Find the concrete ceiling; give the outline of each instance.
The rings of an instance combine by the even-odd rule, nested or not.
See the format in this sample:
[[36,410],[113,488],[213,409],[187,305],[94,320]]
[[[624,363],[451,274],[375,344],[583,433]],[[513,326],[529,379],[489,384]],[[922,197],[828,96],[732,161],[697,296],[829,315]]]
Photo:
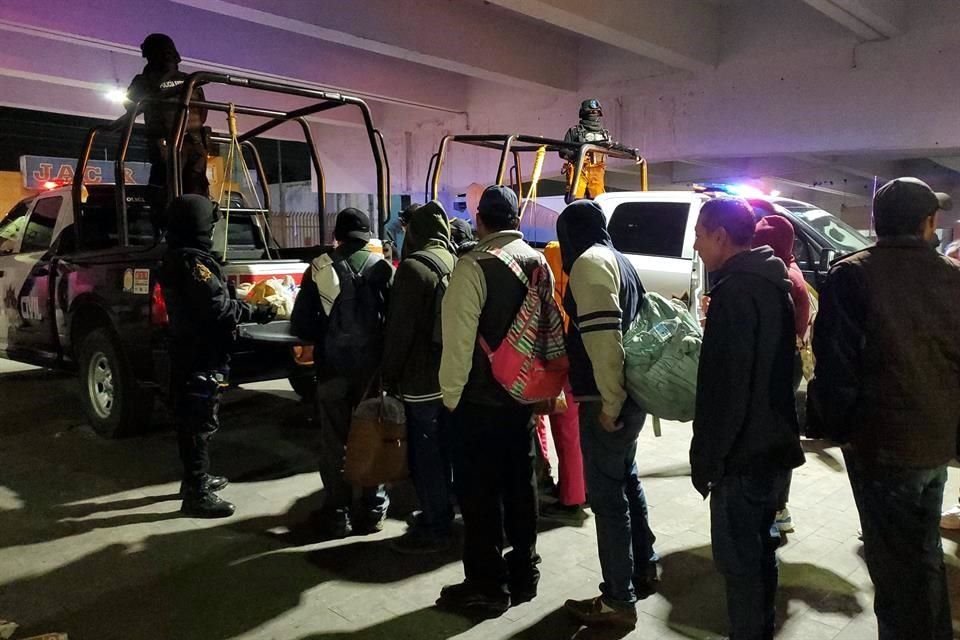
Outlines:
[[[616,135],[664,162],[671,182],[678,183],[720,175],[793,182],[821,194],[863,198],[863,185],[874,178],[921,170],[953,184],[960,165],[960,137],[955,128],[959,92],[938,96],[937,74],[953,68],[959,13],[954,0],[500,0],[103,0],[99,2],[6,0],[0,6],[0,104],[101,117],[117,116],[122,110],[102,97],[109,87],[124,87],[143,64],[138,46],[147,32],[162,31],[176,39],[187,70],[205,68],[344,91],[366,98],[388,138],[395,174],[403,174],[403,185],[416,185],[439,136],[450,130],[518,130],[560,136],[587,92],[606,100],[608,124]],[[338,130],[359,126],[355,115],[333,112],[313,119],[316,126]],[[927,110],[910,130],[896,131],[913,102]],[[738,117],[736,103],[747,95],[753,115]],[[900,73],[897,82],[873,83],[891,73]],[[222,89],[217,98],[233,100],[231,91]],[[289,108],[297,103],[291,99],[274,106]]]

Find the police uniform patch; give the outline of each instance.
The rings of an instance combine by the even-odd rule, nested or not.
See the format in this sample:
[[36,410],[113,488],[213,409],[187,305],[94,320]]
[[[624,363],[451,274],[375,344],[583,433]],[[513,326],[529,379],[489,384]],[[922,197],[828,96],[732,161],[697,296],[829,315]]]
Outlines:
[[195,264],[194,275],[198,282],[206,282],[210,281],[213,277],[212,272],[203,264],[199,262]]

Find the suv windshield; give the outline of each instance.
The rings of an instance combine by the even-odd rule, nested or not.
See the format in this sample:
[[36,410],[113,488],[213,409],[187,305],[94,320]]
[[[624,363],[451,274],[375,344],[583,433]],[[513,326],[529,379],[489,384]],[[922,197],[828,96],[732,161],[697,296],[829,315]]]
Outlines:
[[869,239],[848,224],[830,213],[817,208],[798,206],[785,206],[786,209],[808,224],[825,239],[835,246],[838,253],[843,254],[852,253],[866,248],[871,245]]

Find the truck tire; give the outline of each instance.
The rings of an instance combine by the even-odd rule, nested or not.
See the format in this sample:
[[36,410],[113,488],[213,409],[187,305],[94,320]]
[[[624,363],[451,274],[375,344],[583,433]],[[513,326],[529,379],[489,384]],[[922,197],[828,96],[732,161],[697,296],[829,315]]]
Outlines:
[[295,393],[305,402],[312,402],[314,398],[316,390],[316,379],[311,366],[307,372],[297,371],[291,374],[288,378],[290,385]]
[[101,328],[90,331],[82,338],[78,351],[78,359],[81,399],[85,412],[92,427],[101,436],[115,438],[130,435],[144,431],[149,425],[154,403],[153,394],[139,386],[115,338],[108,330]]

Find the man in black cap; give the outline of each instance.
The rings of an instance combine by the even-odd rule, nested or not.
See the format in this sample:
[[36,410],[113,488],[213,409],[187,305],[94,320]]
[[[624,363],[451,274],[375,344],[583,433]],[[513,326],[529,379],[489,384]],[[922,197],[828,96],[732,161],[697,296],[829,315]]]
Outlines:
[[[466,581],[443,588],[438,604],[490,614],[503,613],[512,603],[526,602],[537,595],[539,557],[536,552],[537,492],[534,466],[535,454],[531,405],[519,404],[493,377],[489,360],[480,345],[481,338],[495,350],[505,337],[524,300],[527,288],[512,269],[521,269],[529,278],[538,265],[547,265],[544,257],[525,243],[519,230],[518,198],[512,190],[503,186],[492,186],[484,190],[479,202],[477,217],[479,243],[473,250],[459,259],[442,302],[442,349],[440,380],[443,403],[452,414],[451,432],[454,438],[454,484],[464,521],[463,563]],[[503,556],[503,531],[513,551]]]
[[255,306],[231,297],[219,264],[212,254],[212,233],[219,216],[217,204],[202,196],[186,195],[175,200],[170,207],[170,224],[167,235],[167,248],[158,274],[170,320],[172,367],[171,381],[177,424],[179,450],[183,468],[183,480],[180,491],[183,501],[181,512],[198,517],[226,517],[234,514],[234,505],[222,499],[215,493],[227,485],[227,478],[209,475],[209,441],[219,427],[218,410],[221,393],[227,384],[229,356],[237,323],[251,322],[267,323],[275,317],[277,310],[267,302]]
[[[179,70],[180,56],[172,39],[167,34],[156,33],[148,35],[141,45],[142,56],[148,61],[142,72],[134,77],[127,91],[128,108],[132,109],[138,101],[150,98],[157,98],[182,86],[187,74]],[[205,123],[207,115],[207,109],[191,107],[188,117],[180,155],[184,193],[209,196],[209,183],[206,175],[207,153]],[[174,102],[163,104],[152,101],[144,104],[143,111],[151,170],[148,184],[162,189],[166,189],[166,176],[167,146],[174,143],[168,140],[173,128],[178,109]],[[204,100],[203,89],[196,88],[192,95],[192,100]],[[165,196],[159,195],[154,202],[162,207]],[[172,100],[177,96],[168,96]]]
[[877,245],[848,256],[834,265],[820,294],[820,307],[814,330],[815,376],[808,389],[808,432],[841,444],[861,522],[866,563],[876,590],[874,605],[881,640],[946,640],[952,637],[950,606],[938,525],[948,462],[956,456],[960,421],[960,316],[955,311],[960,296],[960,265],[937,253],[932,244],[938,211],[951,209],[951,199],[916,178],[898,178],[879,188],[874,199],[874,221],[878,239]]
[[333,234],[338,246],[333,252],[314,259],[304,276],[291,317],[291,331],[300,338],[314,343],[314,356],[317,374],[316,411],[321,434],[319,469],[326,496],[316,524],[323,539],[343,538],[353,533],[372,533],[380,530],[390,502],[383,486],[363,488],[359,506],[352,514],[353,490],[343,476],[345,449],[352,413],[378,372],[382,358],[387,299],[393,277],[393,267],[379,254],[371,252],[368,246],[371,235],[368,216],[356,209],[348,207],[338,214]]

